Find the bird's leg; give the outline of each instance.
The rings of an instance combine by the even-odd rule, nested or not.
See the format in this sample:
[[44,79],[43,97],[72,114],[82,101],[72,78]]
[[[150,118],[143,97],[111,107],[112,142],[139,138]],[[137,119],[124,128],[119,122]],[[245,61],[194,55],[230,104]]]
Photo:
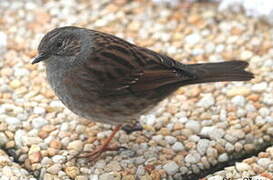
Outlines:
[[102,145],[93,151],[89,153],[78,156],[81,157],[87,157],[91,160],[96,160],[103,152],[108,151],[115,151],[120,149],[121,148],[117,146],[115,147],[108,146],[111,141],[115,135],[120,129],[122,125],[119,125],[115,127],[111,134]]

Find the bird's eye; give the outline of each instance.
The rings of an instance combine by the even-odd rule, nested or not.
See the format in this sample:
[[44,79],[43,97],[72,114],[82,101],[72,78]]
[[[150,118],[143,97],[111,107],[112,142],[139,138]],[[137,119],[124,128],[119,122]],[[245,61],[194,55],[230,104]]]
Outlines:
[[62,41],[58,41],[56,45],[58,48],[62,46]]

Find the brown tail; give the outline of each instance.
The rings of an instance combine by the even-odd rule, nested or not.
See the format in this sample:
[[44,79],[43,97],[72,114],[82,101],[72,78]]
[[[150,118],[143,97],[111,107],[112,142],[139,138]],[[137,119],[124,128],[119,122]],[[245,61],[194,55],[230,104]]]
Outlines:
[[188,67],[193,74],[196,75],[196,78],[185,83],[184,85],[189,84],[193,84],[210,82],[231,81],[246,81],[251,80],[255,76],[250,72],[245,71],[245,69],[248,65],[248,63],[244,61],[239,61],[235,60],[233,61],[222,62],[216,63],[208,63],[196,64],[188,65]]

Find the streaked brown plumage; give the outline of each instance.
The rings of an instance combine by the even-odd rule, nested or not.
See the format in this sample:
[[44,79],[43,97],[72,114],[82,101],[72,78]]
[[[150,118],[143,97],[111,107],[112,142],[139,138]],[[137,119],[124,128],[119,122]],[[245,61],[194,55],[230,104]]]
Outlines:
[[[155,52],[148,49],[137,46],[112,35],[87,29],[69,26],[55,29],[46,34],[41,41],[38,49],[39,55],[32,63],[36,63],[40,61],[45,61],[47,75],[49,82],[56,94],[65,105],[73,112],[83,117],[93,121],[117,125],[116,132],[124,124],[134,125],[139,116],[148,111],[164,98],[169,95],[181,86],[200,83],[224,81],[246,81],[253,78],[253,74],[244,70],[248,66],[248,62],[238,61],[233,61],[217,63],[210,63],[186,65],[176,61],[169,57]],[[107,143],[104,147],[94,153],[88,154],[92,157],[101,153],[107,147]]]

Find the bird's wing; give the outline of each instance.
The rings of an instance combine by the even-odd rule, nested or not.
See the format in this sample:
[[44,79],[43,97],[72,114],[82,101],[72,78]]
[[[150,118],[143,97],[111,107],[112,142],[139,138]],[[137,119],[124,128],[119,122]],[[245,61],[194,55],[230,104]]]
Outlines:
[[110,94],[108,95],[122,94],[126,92],[133,92],[135,93],[152,90],[171,84],[179,82],[193,79],[194,75],[190,72],[186,70],[186,65],[178,62],[165,55],[161,55],[148,49],[136,46],[118,38],[114,37],[108,44],[107,47],[102,48],[95,53],[91,60],[84,65],[87,72],[97,77],[98,81],[97,83],[101,94],[103,95]]

